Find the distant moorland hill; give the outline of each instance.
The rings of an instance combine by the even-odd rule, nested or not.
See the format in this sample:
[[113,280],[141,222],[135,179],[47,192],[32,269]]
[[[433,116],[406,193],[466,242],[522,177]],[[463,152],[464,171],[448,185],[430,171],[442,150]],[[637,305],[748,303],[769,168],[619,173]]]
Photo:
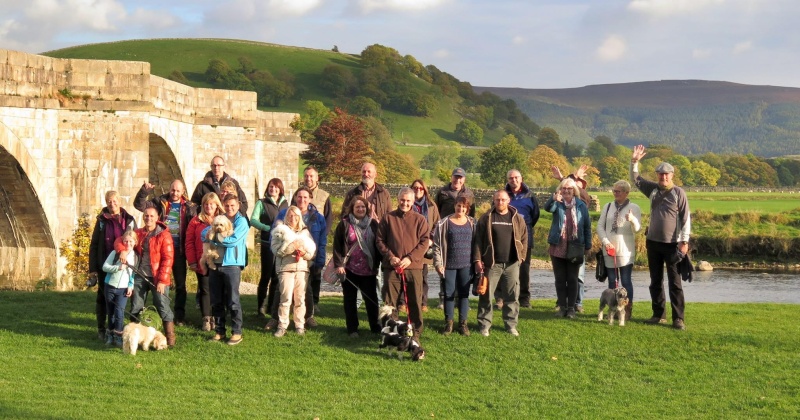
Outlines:
[[683,154],[699,154],[707,152],[753,154],[767,157],[800,154],[800,88],[746,85],[726,82],[695,80],[665,80],[660,81],[599,85],[565,89],[537,89],[474,87],[478,93],[488,91],[506,99],[513,99],[522,111],[543,127],[553,127],[563,139],[575,144],[586,144],[598,135],[605,135],[626,146],[638,144],[666,144]]

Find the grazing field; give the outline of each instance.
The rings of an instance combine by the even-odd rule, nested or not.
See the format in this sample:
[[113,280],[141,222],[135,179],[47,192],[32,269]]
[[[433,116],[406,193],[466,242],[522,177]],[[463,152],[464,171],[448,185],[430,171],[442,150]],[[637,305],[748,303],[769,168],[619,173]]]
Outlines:
[[[361,338],[351,339],[345,333],[340,298],[322,298],[320,326],[301,338],[291,331],[281,340],[261,332],[263,322],[254,317],[255,296],[242,297],[246,311],[244,341],[236,347],[206,341],[209,335],[188,326],[178,328],[178,344],[173,350],[124,356],[119,349],[107,348],[97,340],[94,325],[94,293],[22,292],[0,291],[4,316],[0,318],[0,353],[7,366],[0,373],[0,418],[41,419],[70,418],[444,418],[606,418],[620,416],[635,418],[797,418],[800,414],[800,362],[796,356],[800,338],[795,332],[796,305],[687,303],[687,332],[642,324],[648,303],[636,303],[633,321],[621,328],[596,321],[596,314],[580,314],[575,321],[552,317],[552,301],[538,301],[520,314],[520,338],[504,333],[497,316],[490,338],[477,335],[444,337],[435,332],[443,327],[441,310],[428,312],[422,342],[429,356],[419,363],[391,359],[376,352],[378,338],[363,332]],[[468,318],[475,330],[475,307]],[[190,310],[189,319],[197,322],[195,310]]]
[[[775,213],[784,212],[800,208],[800,193],[768,193],[754,192],[750,193],[726,192],[687,192],[691,211],[700,210],[708,211],[719,214],[728,214],[754,211],[764,213]],[[634,189],[628,197],[641,207],[644,212],[649,212],[649,201],[644,195]],[[614,200],[609,188],[609,192],[590,192],[597,195],[602,204]]]

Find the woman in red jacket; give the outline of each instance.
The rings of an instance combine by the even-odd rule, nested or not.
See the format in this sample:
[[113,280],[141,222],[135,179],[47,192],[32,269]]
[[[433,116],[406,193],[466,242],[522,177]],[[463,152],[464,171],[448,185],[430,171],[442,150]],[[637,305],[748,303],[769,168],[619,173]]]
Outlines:
[[209,286],[209,275],[208,268],[205,263],[201,262],[203,251],[203,246],[201,234],[206,227],[210,226],[215,216],[223,213],[222,205],[220,200],[216,193],[207,193],[202,199],[201,210],[198,215],[191,220],[187,228],[185,250],[186,258],[189,265],[189,269],[195,272],[197,277],[197,294],[199,299],[202,318],[202,331],[210,331],[214,328],[213,321],[211,314],[211,308]]

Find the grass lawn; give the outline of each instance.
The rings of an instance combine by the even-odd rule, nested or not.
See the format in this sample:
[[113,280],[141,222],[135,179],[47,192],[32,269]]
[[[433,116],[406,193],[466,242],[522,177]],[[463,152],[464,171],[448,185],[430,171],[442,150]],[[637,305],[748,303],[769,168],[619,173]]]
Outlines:
[[[680,332],[664,326],[648,326],[639,322],[649,314],[649,303],[636,303],[633,322],[622,328],[598,322],[590,312],[573,321],[552,317],[552,301],[536,301],[533,309],[522,310],[517,339],[504,332],[497,317],[491,337],[442,336],[435,332],[443,327],[442,311],[429,311],[422,342],[429,356],[422,362],[399,361],[376,353],[378,338],[363,332],[360,339],[346,337],[340,298],[323,298],[320,327],[299,338],[291,331],[281,340],[259,330],[264,323],[254,317],[255,296],[244,296],[242,305],[246,308],[244,342],[236,347],[206,341],[208,335],[188,326],[178,328],[178,346],[172,350],[127,356],[98,342],[94,327],[94,293],[22,292],[1,291],[4,315],[0,320],[0,353],[7,367],[1,372],[0,417],[5,418],[364,418],[603,418],[622,415],[634,418],[797,418],[800,414],[800,361],[797,357],[800,337],[796,332],[796,305],[758,304],[687,304],[687,331]],[[468,318],[475,330],[475,305]],[[192,307],[188,316],[198,316]],[[587,309],[597,304],[589,300]]]
[[[749,193],[727,192],[687,192],[691,211],[703,210],[719,214],[728,214],[755,211],[763,213],[780,213],[800,208],[800,195],[787,193],[763,193],[759,192]],[[629,196],[630,200],[639,205],[645,213],[649,213],[649,200],[642,194],[634,189]],[[613,201],[613,195],[609,192],[589,192],[597,196],[603,204]]]

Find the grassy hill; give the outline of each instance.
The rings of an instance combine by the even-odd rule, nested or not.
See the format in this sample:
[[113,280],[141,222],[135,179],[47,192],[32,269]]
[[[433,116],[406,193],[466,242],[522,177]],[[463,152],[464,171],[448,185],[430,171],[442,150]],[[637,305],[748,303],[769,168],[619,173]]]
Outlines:
[[[216,39],[156,39],[152,40],[135,40],[79,46],[43,53],[50,57],[142,61],[151,63],[151,74],[166,78],[175,70],[182,72],[192,87],[215,87],[207,81],[204,74],[212,58],[224,60],[231,68],[238,68],[238,58],[244,56],[250,58],[255,68],[267,70],[275,75],[284,70],[292,74],[298,86],[302,86],[303,95],[283,101],[279,107],[260,108],[267,111],[294,112],[303,113],[306,100],[318,100],[330,107],[344,105],[346,100],[334,98],[320,87],[320,74],[327,65],[336,64],[347,67],[355,74],[359,74],[363,67],[359,56],[329,51],[248,41]],[[456,111],[461,98],[442,95],[437,97],[438,107],[431,117],[416,117],[384,109],[381,116],[392,123],[390,129],[395,141],[401,143],[435,144],[455,139],[453,133],[456,125],[463,117]],[[487,142],[494,142],[500,139],[502,132],[486,132]],[[425,84],[421,79],[416,84]]]
[[476,87],[476,92],[489,91],[501,97],[515,100],[521,109],[540,125],[555,128],[564,140],[584,144],[599,135],[606,135],[626,146],[638,144],[668,144],[683,154],[698,154],[710,151],[717,153],[751,153],[767,157],[800,153],[800,89],[774,86],[756,86],[714,81],[690,80],[666,80],[649,82],[597,85],[568,89],[531,89]]

